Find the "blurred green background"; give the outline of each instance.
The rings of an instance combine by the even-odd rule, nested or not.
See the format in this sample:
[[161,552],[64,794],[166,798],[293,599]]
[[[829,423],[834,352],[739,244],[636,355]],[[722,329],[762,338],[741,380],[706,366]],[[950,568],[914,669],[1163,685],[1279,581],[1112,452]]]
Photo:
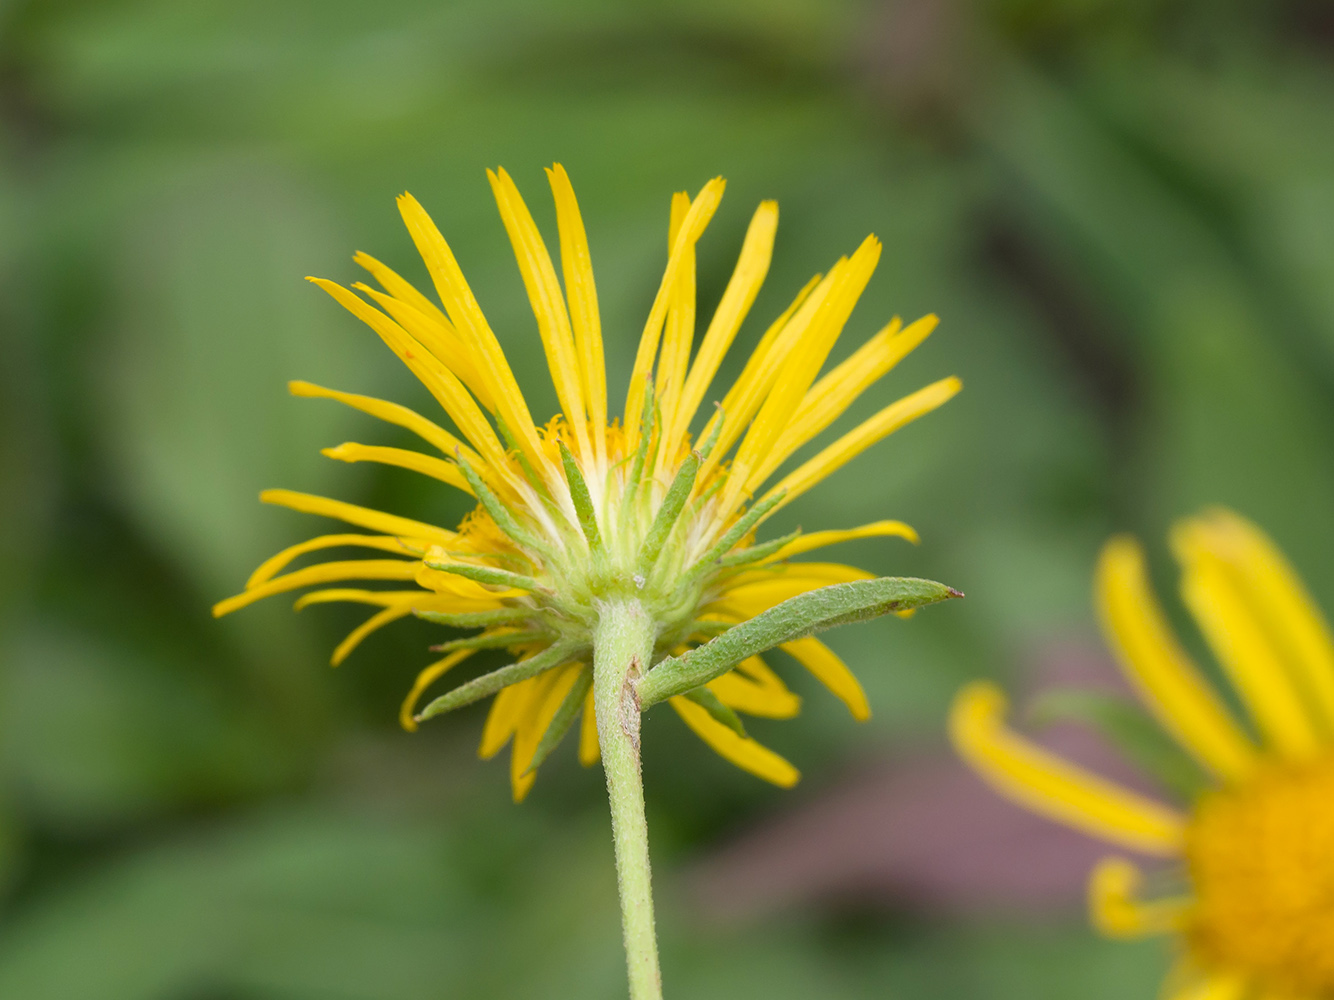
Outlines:
[[894,314],[940,313],[942,328],[864,401],[859,413],[952,372],[966,391],[789,508],[774,531],[904,518],[922,532],[920,549],[881,540],[838,555],[882,573],[931,575],[969,592],[966,603],[836,632],[830,640],[865,681],[876,715],[863,727],[788,669],[807,706],[801,722],[752,728],[805,772],[797,792],[775,791],[720,762],[669,717],[649,716],[646,766],[668,996],[697,998],[1149,998],[1169,957],[1159,948],[1098,942],[1077,913],[944,919],[906,907],[816,907],[723,927],[700,918],[679,874],[733,832],[814,796],[854,762],[896,746],[937,743],[953,688],[975,674],[1017,675],[1048,642],[1094,635],[1087,586],[1096,549],[1110,530],[1134,529],[1152,541],[1166,587],[1163,532],[1172,517],[1216,501],[1261,521],[1292,554],[1323,604],[1334,601],[1334,17],[1320,0],[985,0],[604,2],[349,0],[10,0],[0,12],[0,996],[17,1000],[391,1000],[624,996],[603,781],[563,747],[522,807],[510,805],[505,763],[475,761],[480,710],[402,734],[396,708],[435,635],[419,622],[384,630],[332,673],[327,653],[364,612],[325,605],[295,616],[278,600],[215,623],[208,611],[272,551],[324,528],[317,520],[258,504],[259,489],[284,485],[452,524],[463,505],[410,473],[328,462],[317,449],[349,439],[395,444],[392,431],[329,403],[288,398],[289,377],[426,405],[424,393],[367,332],[301,277],[353,279],[356,248],[424,279],[392,200],[409,189],[450,238],[539,415],[555,410],[526,300],[482,171],[504,164],[550,228],[542,166],[558,159],[570,170],[589,226],[614,386],[621,386],[665,257],[669,194],[723,173],[729,193],[700,250],[702,309],[713,307],[756,202],[777,197],[783,210],[770,280],[737,344],[740,355],[807,277],[875,231],[886,254],[840,348],[847,351]]

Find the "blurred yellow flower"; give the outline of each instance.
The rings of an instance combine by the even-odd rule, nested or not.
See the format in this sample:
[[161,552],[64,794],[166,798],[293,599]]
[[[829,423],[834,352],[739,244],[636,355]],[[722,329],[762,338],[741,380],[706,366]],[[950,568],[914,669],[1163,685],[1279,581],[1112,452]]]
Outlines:
[[1165,933],[1177,935],[1183,948],[1166,990],[1174,1000],[1314,1000],[1334,996],[1334,644],[1328,626],[1284,556],[1256,526],[1228,510],[1214,509],[1175,525],[1171,545],[1183,571],[1181,593],[1247,716],[1244,724],[1198,671],[1172,634],[1148,584],[1143,552],[1131,537],[1113,538],[1104,549],[1096,576],[1096,599],[1111,646],[1140,697],[1170,736],[1199,765],[1202,789],[1184,812],[1118,786],[1047,752],[1004,727],[1005,698],[993,684],[975,683],[961,691],[952,710],[951,733],[959,752],[999,791],[1041,813],[1124,847],[1181,861],[1181,892],[1148,900],[1140,899],[1141,873],[1128,859],[1108,858],[1092,874],[1089,891],[1093,922],[1116,938]]
[[[599,310],[584,225],[566,172],[558,164],[547,172],[556,207],[562,281],[528,210],[505,170],[488,174],[528,294],[562,411],[545,425],[535,424],[507,360],[445,240],[419,203],[405,193],[398,207],[436,288],[443,310],[383,263],[361,253],[355,259],[381,287],[311,279],[375,331],[432,393],[459,435],[398,404],[300,382],[289,386],[295,395],[333,399],[413,432],[440,454],[345,442],[324,454],[346,462],[372,461],[414,470],[476,497],[478,504],[455,531],[331,499],[283,490],[266,491],[262,501],[336,519],[374,533],[326,534],[286,549],[259,566],[241,593],[214,606],[219,616],[268,596],[312,585],[339,584],[304,594],[295,606],[334,601],[360,602],[379,609],[336,648],[336,666],[371,632],[409,613],[481,633],[442,644],[443,658],[423,669],[402,707],[402,724],[411,731],[425,717],[494,694],[479,753],[490,758],[512,740],[511,775],[515,800],[526,795],[538,766],[582,711],[580,758],[590,764],[600,756],[592,687],[592,634],[599,600],[633,598],[652,614],[656,656],[683,652],[799,593],[872,575],[837,563],[787,563],[790,557],[837,542],[876,536],[917,537],[909,526],[892,520],[754,544],[754,531],[762,521],[879,440],[954,396],[961,384],[948,377],[890,405],[812,456],[751,502],[785,461],[833,423],[868,388],[929,335],[938,320],[930,315],[904,327],[895,318],[842,363],[816,379],[879,259],[880,243],[873,237],[807,284],[767,331],[693,446],[689,428],[768,271],[777,223],[777,204],[763,202],[753,216],[731,278],[691,360],[696,328],[695,247],[724,193],[722,179],[711,180],[693,200],[682,192],[671,199],[668,263],[639,342],[622,419],[609,419]],[[800,700],[758,656],[751,656],[698,693],[670,698],[683,721],[725,759],[775,784],[790,786],[799,776],[790,763],[727,723],[736,711],[777,719],[796,715]],[[862,720],[870,713],[860,684],[836,654],[813,637],[782,645]],[[513,665],[465,684],[417,711],[418,701],[441,676],[482,648],[505,648],[520,658]],[[351,546],[379,550],[377,557],[324,562],[289,571],[292,561],[307,553]],[[395,581],[407,589],[348,587],[348,581]]]

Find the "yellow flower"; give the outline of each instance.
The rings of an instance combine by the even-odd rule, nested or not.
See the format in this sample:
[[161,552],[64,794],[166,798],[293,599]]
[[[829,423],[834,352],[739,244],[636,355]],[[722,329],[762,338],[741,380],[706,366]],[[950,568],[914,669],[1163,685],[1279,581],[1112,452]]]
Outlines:
[[960,753],[998,790],[1036,811],[1127,848],[1176,860],[1181,892],[1149,900],[1140,899],[1142,876],[1128,859],[1108,858],[1093,871],[1089,891],[1093,922],[1116,938],[1165,933],[1178,935],[1182,953],[1166,989],[1175,1000],[1313,1000],[1334,996],[1334,643],[1324,619],[1282,554],[1257,527],[1228,510],[1214,509],[1175,526],[1172,549],[1183,570],[1181,593],[1246,715],[1243,721],[1211,687],[1173,636],[1148,584],[1143,553],[1131,537],[1113,538],[1104,549],[1096,575],[1096,599],[1110,643],[1138,695],[1198,771],[1199,787],[1185,810],[1169,807],[1063,761],[1004,727],[1005,697],[991,684],[977,682],[961,691],[952,710],[951,733]]
[[[401,711],[407,730],[439,710],[495,693],[479,752],[489,758],[512,740],[511,775],[516,800],[527,794],[537,766],[582,710],[580,757],[591,764],[599,755],[591,686],[591,633],[600,600],[631,596],[653,615],[657,657],[683,651],[799,593],[871,574],[835,563],[788,563],[788,558],[835,542],[877,536],[917,537],[909,526],[891,520],[755,544],[758,524],[883,437],[948,400],[960,386],[949,377],[893,403],[805,461],[751,502],[782,465],[927,336],[938,322],[930,315],[904,328],[894,319],[844,362],[816,378],[876,265],[881,246],[874,236],[807,285],[768,330],[692,447],[691,424],[767,273],[777,224],[777,204],[764,202],[753,216],[730,282],[691,359],[696,332],[695,247],[723,196],[723,180],[709,181],[694,199],[679,193],[671,201],[668,263],[639,342],[622,419],[609,418],[599,310],[585,229],[566,173],[558,164],[546,172],[555,199],[562,283],[538,229],[510,177],[502,170],[488,174],[531,304],[562,412],[544,425],[535,424],[507,360],[445,240],[419,203],[405,193],[398,207],[436,288],[441,307],[382,263],[362,253],[355,257],[381,287],[311,279],[375,331],[433,394],[455,430],[395,403],[294,381],[295,395],[333,399],[414,432],[440,454],[348,442],[324,453],[345,462],[372,461],[414,470],[474,496],[479,504],[454,531],[331,499],[283,490],[262,493],[263,501],[340,520],[373,533],[325,534],[282,551],[257,568],[241,593],[214,606],[220,616],[264,597],[312,585],[337,584],[302,595],[296,607],[331,601],[359,602],[380,609],[338,645],[332,660],[338,665],[371,631],[411,613],[480,634],[443,644],[444,657],[422,670]],[[724,758],[778,785],[791,785],[799,774],[786,760],[718,720],[728,709],[776,719],[796,715],[800,700],[758,656],[708,683],[713,696],[671,698],[684,722]],[[861,686],[840,659],[815,638],[802,638],[782,646],[862,719],[870,714]],[[497,647],[523,658],[416,711],[428,688],[478,649]],[[379,550],[373,558],[330,561],[289,571],[292,561],[307,553],[351,546]],[[398,589],[350,588],[348,581],[396,581]]]

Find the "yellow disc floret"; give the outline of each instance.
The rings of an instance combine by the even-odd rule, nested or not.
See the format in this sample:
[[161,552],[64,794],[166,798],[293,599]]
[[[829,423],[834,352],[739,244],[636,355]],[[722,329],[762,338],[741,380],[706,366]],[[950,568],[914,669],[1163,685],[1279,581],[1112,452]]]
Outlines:
[[1237,789],[1210,794],[1201,801],[1188,831],[1187,855],[1198,900],[1187,932],[1193,950],[1208,964],[1240,973],[1286,993],[1324,996],[1334,994],[1334,756],[1324,756],[1310,763],[1276,766]]

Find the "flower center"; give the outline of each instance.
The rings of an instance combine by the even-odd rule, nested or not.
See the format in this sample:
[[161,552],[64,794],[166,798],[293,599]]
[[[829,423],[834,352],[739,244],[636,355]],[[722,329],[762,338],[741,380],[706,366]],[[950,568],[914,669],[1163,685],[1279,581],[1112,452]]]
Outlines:
[[1273,988],[1296,993],[1334,995],[1334,758],[1334,754],[1306,764],[1277,767],[1236,789],[1212,794],[1200,803],[1189,830],[1187,852],[1198,901],[1188,932],[1197,957],[1210,964],[1252,976]]

